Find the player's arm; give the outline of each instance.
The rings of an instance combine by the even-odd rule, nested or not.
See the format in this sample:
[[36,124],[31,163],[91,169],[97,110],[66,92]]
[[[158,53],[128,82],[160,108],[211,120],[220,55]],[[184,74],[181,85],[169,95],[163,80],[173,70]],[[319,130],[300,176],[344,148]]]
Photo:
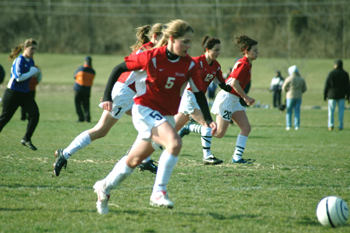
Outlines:
[[220,82],[222,83],[219,83],[220,88],[227,92],[231,92],[232,91],[232,87],[231,86],[226,84],[225,82]]
[[248,105],[250,105],[254,104],[255,100],[255,99],[252,98],[247,95],[244,91],[240,85],[240,84],[239,80],[238,80],[234,78],[233,77],[232,86],[237,93],[241,96]]
[[32,66],[28,72],[20,74],[16,79],[17,82],[21,82],[26,80],[30,78],[38,72],[38,69],[36,67]]
[[226,84],[222,74],[221,68],[220,66],[216,72],[216,76],[215,81],[217,82],[221,89],[227,92],[231,92],[232,91],[232,87],[231,86]]

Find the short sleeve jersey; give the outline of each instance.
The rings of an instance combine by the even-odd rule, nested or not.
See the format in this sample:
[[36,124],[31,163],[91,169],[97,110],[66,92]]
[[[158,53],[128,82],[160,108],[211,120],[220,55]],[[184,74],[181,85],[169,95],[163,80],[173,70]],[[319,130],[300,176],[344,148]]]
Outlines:
[[[194,57],[193,60],[199,65],[200,69],[200,74],[204,82],[205,87],[204,92],[206,92],[208,87],[212,81],[217,84],[224,82],[226,81],[223,77],[220,64],[216,61],[213,61],[211,66],[207,63],[205,55],[202,55],[198,57]],[[191,88],[186,89],[191,91]]]
[[[250,82],[251,76],[251,66],[247,57],[243,56],[245,57],[241,58],[236,62],[232,71],[228,78],[226,80],[226,84],[227,84],[231,85],[233,80],[233,79],[237,79],[240,83],[241,88],[244,90],[245,86]],[[234,88],[233,87],[230,93],[240,97],[240,95],[236,92]]]
[[163,47],[152,49],[136,55],[132,55],[125,58],[126,65],[129,70],[137,70],[144,69],[147,73],[147,77],[137,81],[137,94],[134,100],[136,105],[142,105],[158,111],[163,115],[175,115],[178,111],[179,105],[183,91],[187,83],[189,82],[191,87],[194,92],[203,91],[203,86],[199,73],[199,69],[193,59],[188,55],[181,57],[174,61],[170,61],[167,57],[166,52],[166,46]]
[[23,74],[29,72],[31,67],[34,66],[34,60],[30,58],[26,59],[23,55],[21,55],[15,59],[12,65],[11,70],[11,77],[10,79],[7,87],[10,89],[22,92],[26,92],[25,93],[29,91],[29,83],[31,79],[31,78],[25,80],[20,82],[18,82],[15,80]]
[[[130,88],[134,91],[136,92],[135,83],[135,75],[140,71],[130,71],[122,73],[118,80],[118,82],[125,83]],[[133,51],[129,56],[138,54],[154,47],[154,45],[152,42],[148,42],[140,47],[137,51]]]

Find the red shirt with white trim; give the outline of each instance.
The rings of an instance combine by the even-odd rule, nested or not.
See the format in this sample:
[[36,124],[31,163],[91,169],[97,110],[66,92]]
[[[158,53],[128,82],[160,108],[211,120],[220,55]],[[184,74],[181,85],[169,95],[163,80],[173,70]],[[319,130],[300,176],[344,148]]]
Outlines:
[[[233,80],[233,79],[237,79],[240,83],[241,88],[244,90],[245,86],[250,82],[251,78],[251,66],[247,57],[245,55],[244,57],[239,59],[235,64],[233,69],[226,81],[226,84],[231,85]],[[233,87],[230,93],[231,93],[239,97],[241,97],[235,90]]]
[[129,70],[146,70],[148,76],[136,81],[137,96],[134,99],[135,103],[158,111],[163,115],[175,115],[178,111],[179,105],[183,91],[187,83],[189,82],[193,92],[204,91],[204,86],[199,73],[199,67],[190,56],[180,57],[172,62],[167,58],[166,51],[166,46],[163,47],[152,49],[136,55],[131,55],[125,58],[126,65]]
[[[216,61],[213,61],[211,66],[207,63],[205,55],[202,55],[198,57],[193,57],[193,59],[200,67],[200,73],[202,78],[204,82],[205,88],[204,93],[206,93],[208,87],[213,80],[216,84],[218,84],[226,81],[223,77],[220,64]],[[191,91],[191,87],[186,89]]]

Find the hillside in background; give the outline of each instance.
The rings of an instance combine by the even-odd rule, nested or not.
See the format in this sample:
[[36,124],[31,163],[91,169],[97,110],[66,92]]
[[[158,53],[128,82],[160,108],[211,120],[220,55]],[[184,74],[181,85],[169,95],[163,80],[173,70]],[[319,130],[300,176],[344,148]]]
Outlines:
[[196,31],[191,55],[195,56],[202,53],[201,40],[206,35],[220,38],[223,46],[222,56],[240,56],[232,40],[235,35],[246,34],[259,42],[260,55],[264,57],[293,58],[350,58],[350,32],[349,28],[350,10],[350,1],[334,0],[266,0],[262,1],[250,0],[168,0],[164,1],[154,0],[10,0],[2,0],[0,4],[0,52],[8,52],[27,38],[35,38],[39,43],[39,51],[47,53],[82,54],[116,54],[125,55],[130,53],[130,47],[135,41],[135,28],[140,26],[159,22],[166,23],[174,19],[182,19],[188,21]]

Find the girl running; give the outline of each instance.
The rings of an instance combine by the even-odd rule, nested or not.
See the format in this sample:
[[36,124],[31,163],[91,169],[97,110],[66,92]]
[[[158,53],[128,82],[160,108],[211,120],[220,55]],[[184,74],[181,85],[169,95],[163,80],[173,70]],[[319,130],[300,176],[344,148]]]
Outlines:
[[[145,74],[145,72],[140,72],[136,71],[134,72],[126,72],[122,74],[118,81],[114,83],[110,98],[113,102],[111,111],[104,110],[98,123],[91,129],[84,131],[75,138],[67,148],[61,149],[55,151],[56,162],[54,164],[54,173],[58,177],[63,166],[66,168],[68,159],[75,153],[89,145],[93,141],[107,135],[109,131],[113,126],[124,114],[131,115],[131,109],[134,103],[133,98],[136,94],[135,85],[135,76]],[[149,25],[137,28],[137,42],[131,47],[133,51],[132,54],[137,54],[153,47],[162,37],[163,24],[158,23],[151,27]],[[149,170],[155,174],[157,170],[157,167],[150,158],[146,158],[141,168]],[[101,102],[100,107],[103,108]]]
[[113,84],[119,77],[122,72],[141,69],[147,71],[147,76],[136,80],[136,85],[137,95],[134,99],[135,103],[132,110],[133,120],[134,125],[139,133],[137,138],[127,156],[123,157],[115,166],[113,170],[102,180],[95,182],[94,189],[98,197],[96,205],[97,209],[100,214],[107,214],[109,210],[108,205],[111,189],[116,187],[132,173],[135,167],[141,163],[143,159],[149,156],[154,150],[152,146],[151,140],[165,148],[159,159],[158,169],[150,201],[151,206],[172,208],[175,204],[169,199],[166,187],[169,181],[172,172],[177,162],[182,145],[181,139],[174,128],[175,124],[174,115],[177,113],[182,93],[186,84],[189,82],[192,89],[202,110],[207,123],[214,134],[216,130],[216,123],[212,121],[209,110],[203,90],[203,84],[199,73],[199,68],[194,61],[187,53],[191,45],[194,30],[188,23],[182,20],[175,20],[168,24],[161,40],[155,49],[149,50],[139,54],[126,57],[124,62],[116,66],[112,72],[106,87],[103,102],[103,108],[110,112],[112,108],[111,93]]

